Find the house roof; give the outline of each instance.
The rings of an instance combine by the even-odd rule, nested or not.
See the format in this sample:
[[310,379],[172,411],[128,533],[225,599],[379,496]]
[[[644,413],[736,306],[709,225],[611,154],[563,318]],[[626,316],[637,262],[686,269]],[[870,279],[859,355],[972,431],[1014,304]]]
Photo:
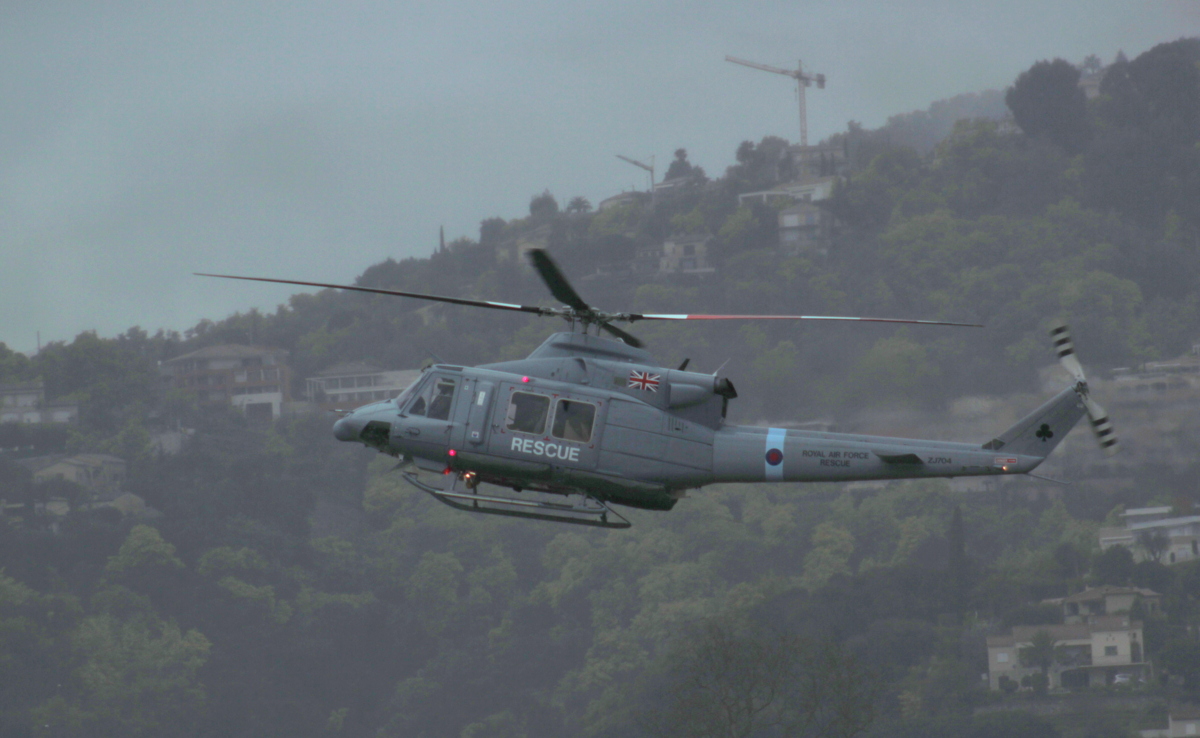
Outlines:
[[1016,643],[1030,642],[1034,635],[1040,631],[1047,631],[1057,640],[1067,640],[1090,639],[1092,631],[1092,627],[1084,622],[1079,624],[1058,625],[1013,626],[1012,637]]
[[225,345],[210,346],[164,361],[165,365],[193,359],[217,359],[250,358],[287,354],[287,350],[234,344],[223,344]]
[[319,377],[335,377],[357,375],[378,374],[384,371],[382,368],[363,362],[342,362],[321,371],[315,375]]
[[1161,519],[1153,521],[1130,524],[1128,528],[1131,532],[1150,530],[1200,522],[1200,515],[1192,515],[1194,516],[1174,517]]
[[1170,506],[1162,506],[1160,507],[1136,508],[1129,509],[1121,513],[1121,517],[1127,517],[1151,515],[1164,514],[1169,514],[1172,509]]
[[67,454],[53,454],[44,456],[17,459],[16,462],[30,471],[35,474],[45,469],[50,467],[67,458]]
[[1108,585],[1104,585],[1100,587],[1090,588],[1078,593],[1062,598],[1061,603],[1077,603],[1098,600],[1110,596],[1133,594],[1145,597],[1160,597],[1161,594],[1149,589]]
[[78,466],[101,466],[107,464],[119,464],[123,466],[126,462],[121,458],[105,454],[79,454],[71,456],[64,454],[54,454],[45,456],[18,459],[17,462],[35,474],[60,463],[65,463]]
[[38,379],[20,382],[6,383],[0,383],[0,392],[16,392],[32,390],[40,390],[44,389],[44,384],[43,379]]

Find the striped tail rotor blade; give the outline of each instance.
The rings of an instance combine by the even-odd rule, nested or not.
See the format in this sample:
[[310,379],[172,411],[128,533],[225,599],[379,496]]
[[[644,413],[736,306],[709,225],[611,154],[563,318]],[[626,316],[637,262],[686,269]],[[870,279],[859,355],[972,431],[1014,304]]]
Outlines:
[[1090,423],[1105,456],[1114,456],[1119,450],[1119,442],[1108,414],[1101,406],[1086,395],[1083,399]]
[[1086,380],[1082,367],[1076,355],[1068,327],[1065,323],[1058,321],[1051,327],[1050,334],[1057,354],[1061,364],[1076,382],[1085,382]]

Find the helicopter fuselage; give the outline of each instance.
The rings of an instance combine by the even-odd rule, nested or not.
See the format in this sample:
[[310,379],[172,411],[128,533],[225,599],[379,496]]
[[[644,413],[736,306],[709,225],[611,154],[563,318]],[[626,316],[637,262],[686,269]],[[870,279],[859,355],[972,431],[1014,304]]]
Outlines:
[[[420,469],[515,489],[566,494],[581,493],[601,501],[647,509],[670,510],[686,490],[720,482],[837,481],[1016,474],[1031,471],[1045,458],[1042,447],[1005,449],[998,441],[985,445],[726,424],[724,411],[736,392],[728,380],[712,375],[657,367],[647,352],[609,339],[577,333],[555,333],[526,359],[472,367],[436,364],[397,399],[361,407],[334,425],[337,439],[362,442],[382,452],[412,460]],[[1064,434],[1083,411],[1070,389],[1041,410],[1052,409],[1054,428]]]

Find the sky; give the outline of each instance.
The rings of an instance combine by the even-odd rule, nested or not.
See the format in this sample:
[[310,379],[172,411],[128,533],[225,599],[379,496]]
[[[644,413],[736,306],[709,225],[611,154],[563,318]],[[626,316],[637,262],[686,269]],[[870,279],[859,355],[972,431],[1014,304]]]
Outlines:
[[382,259],[429,255],[443,227],[447,238],[477,237],[480,220],[525,217],[531,197],[547,190],[563,205],[576,195],[595,203],[622,191],[647,188],[647,173],[615,158],[655,159],[660,174],[680,147],[713,177],[724,172],[740,142],[770,135],[799,140],[794,81],[723,61],[726,55],[827,75],[827,89],[807,92],[810,143],[843,130],[851,119],[870,128],[955,94],[1005,88],[1035,61],[1060,57],[1076,63],[1094,52],[1107,64],[1121,49],[1131,58],[1159,43],[1200,34],[1200,2],[1127,0],[971,2],[939,0],[841,3],[746,1],[424,2],[129,2],[4,3],[0,18],[0,342],[23,352],[91,330],[110,337],[131,328],[182,330],[252,308],[274,311],[296,288],[194,277],[196,271],[347,283]]

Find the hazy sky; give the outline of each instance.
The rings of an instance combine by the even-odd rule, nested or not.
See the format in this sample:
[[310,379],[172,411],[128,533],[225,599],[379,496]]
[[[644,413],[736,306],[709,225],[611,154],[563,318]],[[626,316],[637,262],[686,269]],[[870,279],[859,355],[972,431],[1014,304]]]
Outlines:
[[740,141],[771,135],[799,139],[794,84],[790,79],[726,63],[725,54],[827,74],[828,87],[808,92],[810,142],[836,132],[855,119],[868,127],[958,93],[1004,88],[1036,61],[1060,56],[1077,63],[1092,52],[1109,62],[1119,49],[1132,57],[1161,42],[1200,34],[1200,2],[1133,2],[1129,0],[970,2],[571,2],[120,2],[5,3],[0,10],[0,254],[0,341],[27,352],[41,341],[69,340],[85,329],[110,337],[130,327],[181,329],[252,307],[273,310],[292,288],[200,279],[193,270],[346,282],[384,258],[428,255],[443,224],[448,238],[477,235],[482,218],[525,216],[531,196],[548,189],[563,203],[578,194],[596,203],[623,190],[646,187],[646,175],[613,155],[656,159],[661,173],[679,146],[712,175],[723,173]]

